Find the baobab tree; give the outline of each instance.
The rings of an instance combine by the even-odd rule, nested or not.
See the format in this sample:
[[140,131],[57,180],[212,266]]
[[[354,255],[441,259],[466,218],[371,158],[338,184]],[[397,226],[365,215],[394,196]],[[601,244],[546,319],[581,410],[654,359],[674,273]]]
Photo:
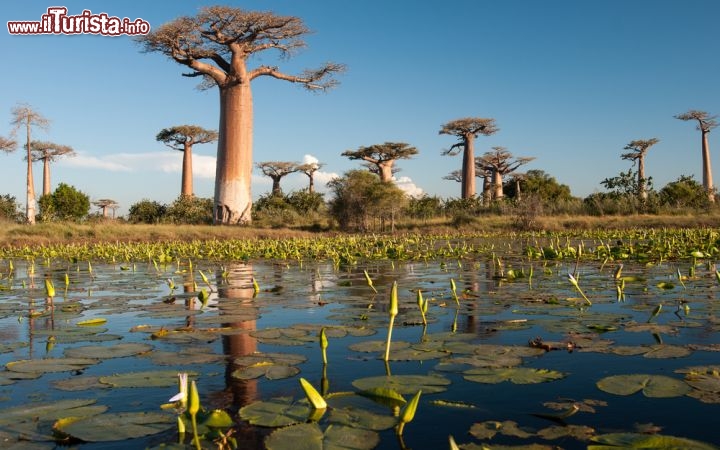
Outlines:
[[26,190],[26,219],[28,224],[35,225],[36,207],[32,163],[31,131],[33,126],[46,130],[49,126],[49,120],[44,117],[30,106],[26,104],[18,104],[11,111],[13,118],[10,124],[14,125],[14,132],[16,132],[21,128],[25,127],[26,137],[27,183]]
[[447,150],[443,151],[443,155],[456,155],[463,151],[461,199],[470,198],[474,197],[476,192],[475,185],[475,169],[474,140],[480,134],[488,136],[493,134],[499,130],[495,124],[495,120],[491,118],[463,118],[451,121],[443,125],[439,133],[451,135],[458,137],[459,141]]
[[381,181],[386,182],[392,181],[393,174],[397,172],[394,167],[395,162],[399,159],[408,159],[417,154],[418,150],[406,143],[396,142],[386,142],[384,143],[361,147],[356,150],[348,150],[340,154],[352,160],[362,160],[366,162],[371,172],[376,173],[380,176]]
[[297,166],[297,170],[305,174],[309,179],[308,193],[312,194],[315,192],[314,187],[314,178],[315,172],[324,166],[324,164],[316,162],[309,162]]
[[277,196],[282,195],[282,191],[280,187],[280,180],[284,177],[299,170],[297,163],[289,162],[270,161],[268,162],[261,162],[256,165],[262,172],[265,175],[271,178],[273,182],[272,187],[272,195]]
[[690,110],[688,112],[674,116],[677,119],[685,121],[694,120],[698,122],[697,129],[701,131],[702,145],[703,177],[703,186],[707,192],[709,201],[715,203],[715,192],[713,183],[708,136],[709,132],[718,125],[716,118],[718,116],[710,116],[706,111]]
[[196,144],[202,144],[214,142],[218,139],[218,133],[214,130],[208,130],[198,126],[192,125],[182,125],[161,130],[156,136],[156,140],[165,144],[172,149],[183,152],[181,191],[181,196],[193,196],[192,147]]
[[0,136],[0,151],[3,151],[7,153],[13,152],[15,149],[16,151],[17,143],[15,140],[8,138]]
[[[482,193],[483,205],[486,206],[489,204],[491,196],[491,182],[492,172],[487,170],[479,164],[479,157],[476,157],[475,172],[477,178],[482,178]],[[462,183],[463,179],[462,170],[458,169],[451,172],[443,178],[443,179],[459,182],[457,183]]]
[[478,158],[478,165],[484,169],[492,172],[492,182],[493,194],[492,199],[499,200],[504,197],[503,184],[503,176],[507,175],[513,172],[523,165],[535,159],[534,157],[519,157],[515,158],[505,147],[492,147],[492,151],[486,153],[482,156]]
[[203,77],[202,87],[217,86],[220,94],[220,108],[213,219],[215,224],[235,224],[250,223],[252,202],[251,191],[253,116],[252,81],[261,77],[269,77],[298,84],[312,91],[324,91],[337,85],[334,74],[345,70],[342,64],[328,63],[317,69],[305,71],[298,75],[290,75],[271,65],[260,65],[251,69],[247,61],[254,56],[256,61],[264,59],[258,54],[270,50],[278,51],[280,57],[288,57],[305,45],[304,38],[310,31],[298,17],[280,16],[270,12],[254,12],[226,6],[202,7],[195,17],[183,16],[162,25],[138,39],[146,52],[159,52],[192,70],[184,76]]
[[622,154],[621,157],[624,160],[629,160],[638,165],[637,182],[638,196],[641,201],[646,201],[648,196],[647,189],[647,179],[645,176],[645,157],[650,147],[659,142],[658,138],[652,138],[647,140],[634,140],[625,146],[623,150],[631,150],[630,152]]
[[63,156],[74,156],[76,151],[71,147],[50,142],[38,141],[31,141],[32,162],[43,161],[43,191],[42,195],[51,195],[51,188],[50,163]]
[[107,210],[112,208],[113,212],[112,218],[115,219],[115,210],[120,206],[115,200],[109,199],[99,199],[101,200],[94,201],[93,204],[102,210],[102,214],[104,218],[108,218]]

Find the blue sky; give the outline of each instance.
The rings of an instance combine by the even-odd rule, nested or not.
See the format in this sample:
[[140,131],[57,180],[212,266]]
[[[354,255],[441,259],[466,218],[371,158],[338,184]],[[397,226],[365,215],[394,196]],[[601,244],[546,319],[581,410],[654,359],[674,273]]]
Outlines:
[[[460,185],[441,178],[461,166],[461,158],[440,155],[455,142],[452,137],[437,135],[442,123],[468,116],[495,118],[500,131],[491,137],[478,137],[476,155],[501,145],[516,155],[537,158],[523,169],[542,169],[570,187],[574,195],[582,197],[603,189],[599,182],[631,167],[619,157],[630,140],[659,138],[646,157],[646,170],[657,189],[685,174],[701,178],[700,135],[695,126],[672,117],[693,108],[720,115],[720,60],[715,49],[720,39],[720,2],[713,0],[557,0],[333,1],[249,0],[223,3],[244,8],[298,16],[315,32],[307,38],[308,47],[288,61],[279,61],[270,53],[252,62],[271,64],[293,74],[331,60],[349,66],[337,88],[325,94],[312,94],[295,85],[269,78],[254,81],[255,126],[254,161],[303,161],[307,154],[325,164],[318,182],[361,165],[340,155],[343,151],[386,141],[407,142],[419,149],[417,157],[396,163],[407,188],[446,198],[459,196]],[[92,199],[111,198],[121,203],[120,213],[142,198],[169,203],[180,193],[180,154],[155,141],[155,135],[164,128],[187,123],[217,129],[218,92],[195,90],[197,80],[180,76],[184,68],[160,54],[144,54],[131,38],[93,35],[11,36],[3,23],[18,20],[38,20],[49,6],[65,6],[74,15],[85,9],[118,17],[142,18],[155,27],[182,15],[194,15],[207,1],[148,2],[131,0],[119,2],[89,0],[57,2],[29,1],[3,3],[0,42],[5,62],[0,92],[0,135],[10,134],[11,108],[18,103],[28,103],[53,122],[48,131],[36,130],[33,138],[72,146],[79,156],[56,162],[52,168],[53,188],[62,181],[87,193]],[[10,155],[0,154],[0,194],[12,194],[24,205],[25,167],[21,149]],[[195,194],[212,198],[215,144],[195,147]],[[307,177],[294,173],[282,181],[284,191],[306,187]],[[271,182],[256,170],[252,193],[256,197],[269,191]],[[720,169],[718,131],[709,135],[714,165]],[[35,165],[36,192],[41,190],[42,167]]]

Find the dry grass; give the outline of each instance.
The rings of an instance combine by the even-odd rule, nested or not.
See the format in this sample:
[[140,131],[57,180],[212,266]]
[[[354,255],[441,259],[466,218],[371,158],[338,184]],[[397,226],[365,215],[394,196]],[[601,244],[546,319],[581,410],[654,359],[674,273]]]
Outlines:
[[[246,239],[281,239],[336,234],[337,232],[313,232],[290,228],[279,229],[233,226],[169,225],[165,224],[155,225],[131,224],[108,221],[89,224],[53,223],[40,223],[33,226],[5,223],[0,223],[0,246],[32,246],[62,243],[123,242],[171,241]],[[538,217],[535,231],[601,230],[641,228],[704,228],[720,226],[720,212],[707,214],[608,216],[550,216]],[[438,219],[399,223],[396,228],[397,233],[445,234],[520,231],[514,228],[512,217],[506,216],[482,216],[456,228],[448,219]]]

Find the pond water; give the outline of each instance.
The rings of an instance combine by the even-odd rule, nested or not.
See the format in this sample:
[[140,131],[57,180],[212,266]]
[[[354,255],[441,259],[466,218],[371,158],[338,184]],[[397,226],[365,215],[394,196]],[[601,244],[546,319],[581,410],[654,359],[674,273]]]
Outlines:
[[[691,263],[625,264],[616,279],[617,263],[529,261],[519,257],[502,260],[479,256],[473,259],[414,262],[371,262],[346,266],[329,263],[262,261],[250,263],[197,261],[159,265],[151,263],[100,264],[53,262],[49,265],[17,263],[10,278],[6,268],[0,282],[0,363],[7,368],[0,373],[0,441],[3,448],[61,448],[50,428],[57,419],[78,415],[68,401],[85,400],[112,420],[87,424],[102,436],[68,443],[77,449],[179,448],[174,412],[160,409],[178,391],[175,373],[186,372],[196,381],[202,408],[226,410],[236,422],[233,435],[241,449],[261,449],[278,428],[252,425],[248,419],[259,414],[251,406],[273,402],[307,408],[299,379],[305,378],[328,398],[329,410],[318,420],[319,430],[344,427],[372,428],[364,443],[379,449],[447,449],[449,435],[463,448],[536,444],[568,449],[588,448],[590,437],[618,433],[651,433],[719,444],[720,382],[718,287],[713,265],[705,261],[694,262],[692,277],[678,278],[678,269],[688,275]],[[419,388],[423,390],[414,419],[405,425],[401,439],[395,434],[393,408],[356,394],[370,386],[392,386],[408,401]],[[168,417],[151,435],[123,435],[117,413],[159,413]],[[383,361],[389,319],[388,308],[392,283],[397,281],[400,307],[393,328],[389,362]],[[328,338],[327,365],[323,364],[318,335],[324,326]],[[428,302],[425,327],[416,301],[418,288]],[[588,301],[582,298],[566,276],[574,272]],[[52,280],[57,294],[51,299],[46,296],[45,279]],[[632,374],[645,376],[642,380],[607,377]],[[368,420],[346,418],[360,413],[372,414]],[[203,303],[197,296],[203,288],[209,295]],[[378,294],[366,282],[366,269]],[[60,404],[61,412],[42,408]],[[217,448],[209,441],[203,441],[205,448]],[[456,283],[457,303],[450,288]],[[46,360],[36,367],[29,360]]]

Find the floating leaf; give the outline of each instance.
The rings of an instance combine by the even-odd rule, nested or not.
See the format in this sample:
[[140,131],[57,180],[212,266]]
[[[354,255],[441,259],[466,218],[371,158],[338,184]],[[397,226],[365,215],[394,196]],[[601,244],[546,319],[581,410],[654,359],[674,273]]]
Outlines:
[[265,401],[258,401],[245,406],[239,410],[239,415],[243,420],[247,420],[250,424],[268,427],[281,427],[305,422],[310,412],[310,406],[306,403],[301,404],[295,403],[289,398],[278,398]]
[[104,412],[108,408],[105,406],[95,406],[96,399],[68,399],[51,402],[45,402],[41,404],[25,404],[13,407],[5,408],[0,409],[0,425],[7,426],[27,421],[35,421],[40,417],[46,420],[56,420],[68,416],[83,416],[97,414]]
[[132,356],[151,351],[153,347],[152,345],[140,343],[120,343],[110,346],[84,346],[69,348],[64,351],[64,356],[71,358],[81,358],[104,359]]
[[515,421],[505,421],[501,422],[497,421],[487,421],[473,424],[469,432],[469,433],[478,439],[491,439],[497,434],[522,438],[528,438],[533,436],[533,434],[521,429]]
[[6,364],[6,369],[15,372],[23,372],[46,373],[62,372],[82,370],[90,366],[98,363],[99,360],[87,358],[44,358],[46,359],[24,360],[15,361]]
[[299,373],[301,371],[297,367],[271,363],[256,363],[256,364],[238,369],[232,372],[231,377],[242,380],[249,380],[264,377],[270,380],[289,378]]
[[268,450],[320,450],[325,449],[368,450],[377,446],[380,440],[378,434],[372,431],[341,426],[329,425],[324,434],[316,423],[294,425],[276,430],[265,439],[265,445]]
[[552,381],[564,378],[566,374],[554,370],[527,368],[522,367],[513,367],[509,368],[481,368],[471,369],[464,372],[464,378],[469,381],[493,384],[509,381],[515,384],[532,384]]
[[106,323],[108,319],[102,318],[92,318],[94,319],[89,319],[82,321],[77,322],[76,325],[81,326],[98,326]]
[[603,378],[596,383],[597,387],[603,391],[618,395],[631,395],[641,391],[646,397],[657,398],[666,398],[682,396],[690,392],[691,388],[685,383],[677,379],[662,375],[633,374],[629,375],[616,375]]
[[392,376],[380,376],[363,378],[353,381],[352,385],[356,388],[364,391],[375,388],[380,388],[397,391],[400,394],[415,394],[418,390],[422,390],[425,394],[444,392],[451,383],[449,379],[436,375],[394,375]]
[[[155,371],[131,372],[98,377],[100,382],[118,388],[133,388],[156,387],[172,387],[177,385],[178,371],[167,370],[165,371]],[[190,377],[198,376],[196,372],[187,372]]]
[[393,389],[378,387],[376,387],[358,392],[359,395],[370,398],[379,403],[390,406],[403,406],[406,402],[402,395]]
[[705,450],[718,450],[715,446],[694,440],[683,438],[670,436],[641,434],[635,433],[611,433],[592,437],[591,441],[601,445],[589,444],[586,450],[610,450],[618,448],[629,449],[682,449]]
[[348,408],[331,408],[331,412],[328,419],[330,423],[356,428],[378,431],[390,429],[396,425],[396,418],[388,415],[380,415],[362,409]]
[[595,430],[590,427],[582,425],[566,425],[564,426],[553,426],[539,430],[536,435],[543,439],[550,440],[558,439],[566,437],[571,437],[582,441],[586,441],[596,434]]
[[65,422],[60,422],[56,424],[58,430],[68,435],[87,442],[117,441],[142,437],[165,431],[176,424],[176,418],[168,414],[148,412],[124,412],[120,413],[103,414]]

